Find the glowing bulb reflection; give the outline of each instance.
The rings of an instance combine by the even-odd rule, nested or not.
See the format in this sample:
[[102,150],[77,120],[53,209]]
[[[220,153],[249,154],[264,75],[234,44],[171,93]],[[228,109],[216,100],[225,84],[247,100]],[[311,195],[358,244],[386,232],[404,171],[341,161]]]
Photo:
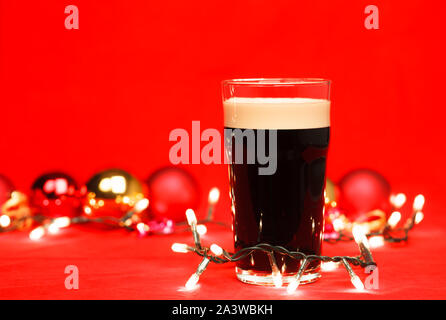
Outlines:
[[338,263],[337,263],[333,261],[328,261],[330,262],[323,262],[321,265],[322,272],[323,271],[332,271],[338,268]]
[[113,176],[109,178],[103,178],[100,182],[98,188],[103,192],[111,192],[115,194],[121,194],[125,193],[126,189],[127,189],[125,177],[121,176]]
[[292,294],[296,291],[300,284],[300,280],[298,280],[295,278],[293,278],[290,282],[287,287],[287,292],[288,294]]
[[272,279],[274,284],[276,288],[278,288],[282,287],[283,281],[282,277],[279,271],[276,271],[272,273]]
[[196,288],[196,284],[197,284],[199,280],[199,276],[195,273],[191,275],[191,276],[188,280],[185,285],[185,288],[188,290],[192,290]]

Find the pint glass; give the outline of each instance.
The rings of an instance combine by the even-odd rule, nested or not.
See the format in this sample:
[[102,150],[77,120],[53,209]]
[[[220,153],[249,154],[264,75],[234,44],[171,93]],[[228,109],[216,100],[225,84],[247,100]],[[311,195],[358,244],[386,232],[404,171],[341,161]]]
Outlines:
[[[326,177],[326,160],[330,131],[330,100],[329,95],[330,81],[322,79],[290,79],[244,79],[226,80],[222,82],[224,115],[226,160],[229,165],[230,192],[233,220],[234,247],[236,251],[262,243],[278,246],[282,246],[291,251],[298,251],[308,254],[320,254],[323,235],[324,193]],[[273,281],[270,257],[265,252],[255,251],[236,263],[236,273],[239,280],[248,283],[264,285],[272,285]],[[275,261],[282,275],[283,282],[287,284],[298,271],[300,262],[286,255],[274,253]],[[307,267],[301,279],[301,283],[309,283],[319,279],[320,262],[312,261]]]

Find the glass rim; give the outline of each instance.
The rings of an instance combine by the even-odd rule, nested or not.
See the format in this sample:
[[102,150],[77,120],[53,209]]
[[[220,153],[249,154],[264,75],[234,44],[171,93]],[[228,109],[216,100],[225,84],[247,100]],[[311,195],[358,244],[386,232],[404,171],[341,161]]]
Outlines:
[[222,81],[222,85],[229,85],[252,86],[282,86],[305,85],[329,85],[331,82],[331,80],[322,78],[244,78],[240,78],[238,79],[230,79]]

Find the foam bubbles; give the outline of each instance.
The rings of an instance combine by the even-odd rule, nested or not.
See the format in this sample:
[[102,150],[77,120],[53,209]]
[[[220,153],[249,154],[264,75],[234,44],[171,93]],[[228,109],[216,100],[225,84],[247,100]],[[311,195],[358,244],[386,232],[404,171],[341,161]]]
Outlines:
[[322,99],[298,98],[236,98],[227,99],[223,102],[225,119],[225,127],[253,129],[300,129],[321,128],[330,126],[330,101]]

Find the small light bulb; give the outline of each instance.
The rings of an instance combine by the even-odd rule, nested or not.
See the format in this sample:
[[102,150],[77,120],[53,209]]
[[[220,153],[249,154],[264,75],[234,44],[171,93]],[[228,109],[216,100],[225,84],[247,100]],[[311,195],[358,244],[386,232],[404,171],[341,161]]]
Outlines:
[[339,264],[333,261],[328,261],[330,262],[323,262],[321,265],[322,272],[323,271],[332,271],[336,269],[337,269],[338,265]]
[[219,246],[217,244],[213,244],[210,246],[210,250],[216,255],[219,256],[223,254],[223,249]]
[[364,241],[365,235],[365,231],[363,227],[359,225],[355,225],[352,230],[352,233],[355,240],[358,244]]
[[188,209],[186,210],[186,214],[187,220],[189,225],[196,224],[197,222],[196,216],[194,210],[192,209]]
[[[140,234],[144,234],[149,231],[149,226],[141,222],[137,224],[136,227]],[[130,220],[129,218],[128,220]]]
[[397,225],[401,218],[401,213],[397,211],[394,211],[389,218],[387,222],[390,227],[393,228]]
[[424,215],[422,211],[418,211],[415,216],[414,224],[415,222],[415,224],[419,224],[424,218]]
[[145,198],[143,199],[138,201],[135,206],[134,208],[136,211],[137,212],[141,212],[147,208],[149,204],[149,200]]
[[38,239],[42,238],[45,233],[45,231],[44,227],[40,226],[30,232],[29,237],[32,240],[38,240]]
[[391,197],[391,202],[393,206],[397,209],[401,208],[405,203],[407,199],[405,194],[403,193],[398,193],[398,194]]
[[187,290],[191,290],[195,288],[199,280],[199,276],[195,273],[191,275],[191,276],[186,283],[185,286]]
[[336,232],[338,232],[344,229],[345,228],[345,224],[344,223],[341,219],[337,218],[338,219],[333,220],[333,227]]
[[197,225],[197,231],[200,236],[201,234],[201,236],[206,234],[207,232],[207,227],[205,225],[201,224],[199,225]]
[[129,198],[131,197],[125,196],[122,198],[122,202],[125,204],[129,204],[131,199]]
[[355,275],[351,277],[351,281],[355,288],[359,290],[364,290],[364,285],[360,279],[357,275]]
[[369,241],[371,248],[377,248],[383,246],[385,243],[384,238],[381,236],[374,236],[370,238]]
[[214,204],[218,202],[220,196],[220,192],[218,188],[215,187],[210,190],[208,198],[208,202],[211,204]]
[[177,243],[173,243],[171,247],[174,252],[183,253],[187,253],[188,251],[188,246],[185,244]]
[[88,215],[90,215],[92,212],[91,208],[87,206],[85,206],[84,209],[84,213]]
[[295,278],[294,277],[288,285],[287,288],[287,292],[288,294],[292,294],[296,291],[300,284],[300,280],[298,280]]
[[53,223],[51,223],[48,228],[48,232],[51,234],[55,234],[58,233],[59,229],[58,226]]
[[61,217],[54,219],[55,220],[51,223],[53,224],[57,227],[59,228],[63,228],[69,226],[71,221],[69,217]]
[[425,202],[425,197],[421,194],[420,194],[415,197],[413,205],[413,209],[416,211],[421,211],[423,209]]
[[10,217],[6,215],[1,215],[0,218],[0,227],[6,228],[7,227],[10,225],[11,221]]
[[14,192],[11,192],[11,199],[14,200],[18,200],[20,197],[20,193],[16,191],[12,191]]

